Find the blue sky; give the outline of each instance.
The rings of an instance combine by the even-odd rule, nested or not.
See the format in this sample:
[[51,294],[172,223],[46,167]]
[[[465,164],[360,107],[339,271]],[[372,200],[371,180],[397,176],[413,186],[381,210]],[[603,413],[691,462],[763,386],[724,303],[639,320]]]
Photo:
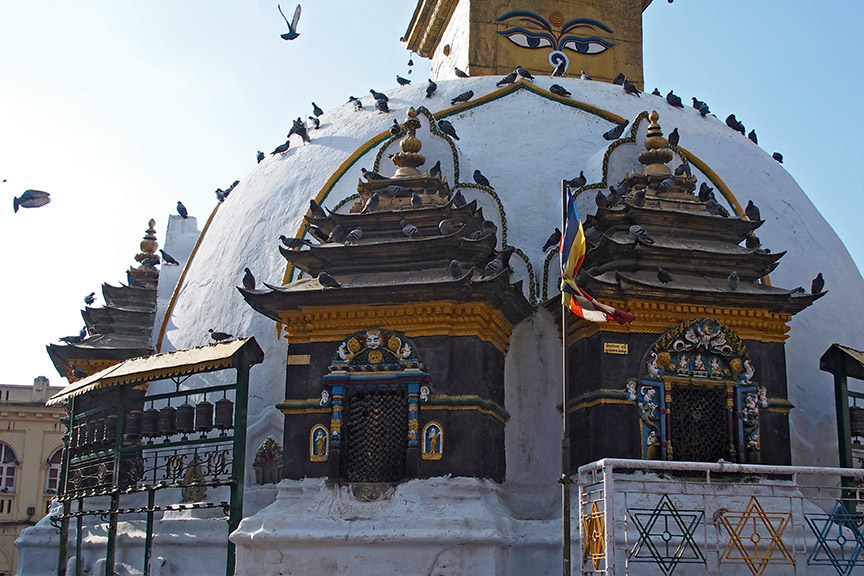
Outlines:
[[[278,37],[286,28],[273,1],[175,1],[121,2],[76,0],[0,3],[0,163],[0,188],[8,203],[0,212],[0,238],[7,248],[2,285],[5,325],[0,334],[0,383],[30,383],[36,375],[47,375],[54,384],[64,384],[52,366],[43,346],[81,328],[82,297],[107,282],[118,285],[131,263],[149,219],[154,217],[160,237],[178,199],[203,223],[216,203],[213,192],[254,170],[256,150],[268,152],[284,140],[292,118],[309,116],[312,100],[325,110],[343,104],[349,96],[396,87],[395,74],[407,76],[409,55],[399,43],[415,6],[410,0],[381,0],[373,5],[343,0],[318,0],[304,4],[297,41],[286,42]],[[783,152],[786,167],[842,238],[861,269],[864,257],[857,205],[863,190],[856,172],[864,156],[854,102],[864,90],[864,39],[856,29],[864,19],[864,2],[855,0],[815,3],[803,0],[678,0],[673,4],[657,0],[643,14],[646,88],[706,100],[720,119],[733,112],[749,128],[756,128],[763,149]],[[11,200],[29,187],[51,192],[53,203],[41,209],[11,212]],[[425,81],[429,64],[416,57],[412,79]],[[281,7],[290,16],[296,3]]]

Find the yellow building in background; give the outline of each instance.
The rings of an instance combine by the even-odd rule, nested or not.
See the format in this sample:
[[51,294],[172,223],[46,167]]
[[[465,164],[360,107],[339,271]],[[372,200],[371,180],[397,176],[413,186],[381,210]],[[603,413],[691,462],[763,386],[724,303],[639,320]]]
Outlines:
[[64,427],[60,420],[65,414],[62,407],[45,407],[46,400],[59,391],[62,387],[50,387],[48,379],[41,376],[35,379],[33,385],[0,385],[0,576],[10,576],[16,572],[17,556],[14,541],[23,529],[34,524],[46,514],[58,486],[61,465],[62,439]]

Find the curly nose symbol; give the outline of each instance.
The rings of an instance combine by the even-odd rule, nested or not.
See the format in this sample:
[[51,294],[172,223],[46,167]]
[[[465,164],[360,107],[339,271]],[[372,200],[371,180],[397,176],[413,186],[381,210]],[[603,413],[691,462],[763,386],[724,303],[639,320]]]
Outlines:
[[565,54],[557,50],[551,52],[548,58],[549,62],[553,68],[553,76],[563,76],[569,65],[569,60]]

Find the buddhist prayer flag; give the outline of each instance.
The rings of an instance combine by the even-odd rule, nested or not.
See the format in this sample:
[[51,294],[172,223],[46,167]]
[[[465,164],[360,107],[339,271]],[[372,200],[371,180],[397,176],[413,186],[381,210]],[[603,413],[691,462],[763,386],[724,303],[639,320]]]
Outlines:
[[635,317],[631,314],[603,304],[597,301],[586,292],[577,286],[575,279],[582,265],[586,251],[586,242],[583,228],[574,197],[567,191],[564,219],[564,228],[559,249],[560,253],[562,284],[561,283],[562,305],[576,315],[592,322],[600,322],[613,321],[623,324],[629,324]]

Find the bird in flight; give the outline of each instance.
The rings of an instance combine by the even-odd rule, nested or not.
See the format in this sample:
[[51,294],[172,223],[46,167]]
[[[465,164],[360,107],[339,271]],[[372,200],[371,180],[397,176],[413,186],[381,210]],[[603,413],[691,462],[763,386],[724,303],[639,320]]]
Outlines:
[[299,35],[297,31],[297,26],[301,11],[301,6],[298,4],[296,8],[291,22],[290,23],[281,10],[281,6],[277,4],[279,11],[289,28],[289,33],[279,35],[285,40],[288,41],[296,39]]
[[43,206],[50,202],[50,195],[49,193],[37,190],[31,190],[27,189],[20,197],[13,198],[13,203],[14,213],[18,211],[19,207],[30,208],[35,208]]

